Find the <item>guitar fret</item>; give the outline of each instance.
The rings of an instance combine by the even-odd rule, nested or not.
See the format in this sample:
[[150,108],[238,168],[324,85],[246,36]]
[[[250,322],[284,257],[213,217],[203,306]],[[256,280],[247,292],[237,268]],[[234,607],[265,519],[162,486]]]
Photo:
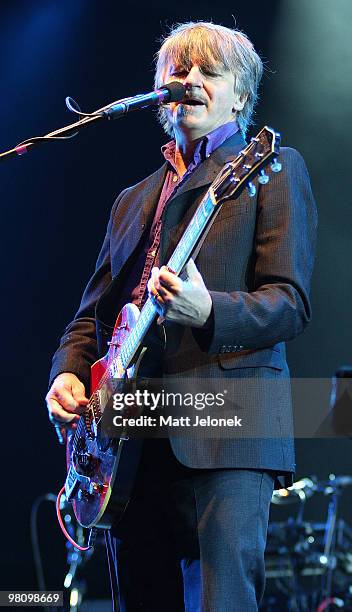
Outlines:
[[124,342],[120,352],[120,357],[123,368],[126,369],[131,361],[143,337],[151,324],[156,313],[156,309],[151,299],[148,299],[141,311],[140,315],[134,327]]
[[126,357],[125,352],[126,354],[125,347],[124,345],[123,345],[120,352],[120,358],[123,365],[124,365]]
[[195,213],[190,223],[177,246],[167,265],[178,274],[180,272],[185,262],[191,253],[209,219],[210,214],[214,209],[210,196],[207,195]]

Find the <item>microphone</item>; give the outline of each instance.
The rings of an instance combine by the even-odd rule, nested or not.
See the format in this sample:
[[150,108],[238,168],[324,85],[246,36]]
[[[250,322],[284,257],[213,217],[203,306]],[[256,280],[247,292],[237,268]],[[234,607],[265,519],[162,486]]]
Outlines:
[[184,97],[186,89],[180,82],[174,81],[167,84],[163,85],[158,89],[146,94],[139,94],[116,103],[104,111],[104,115],[109,119],[115,119],[123,115],[126,115],[129,111],[133,111],[156,105],[167,104],[167,103],[180,101]]

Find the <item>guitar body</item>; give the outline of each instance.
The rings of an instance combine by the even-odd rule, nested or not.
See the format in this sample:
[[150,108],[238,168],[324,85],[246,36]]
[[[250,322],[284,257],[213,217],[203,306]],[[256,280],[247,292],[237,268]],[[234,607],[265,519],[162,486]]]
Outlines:
[[[79,420],[76,431],[70,432],[67,444],[67,474],[65,489],[67,499],[73,503],[75,514],[80,524],[85,527],[100,527],[106,529],[121,518],[129,500],[140,456],[142,440],[129,438],[128,431],[123,429],[119,438],[110,438],[103,430],[101,422],[103,413],[114,393],[123,391],[124,380],[136,377],[145,349],[140,350],[146,334],[158,311],[152,298],[148,298],[140,312],[134,304],[127,304],[121,311],[117,319],[107,354],[93,365],[91,371],[91,382],[92,394],[87,407]],[[270,128],[264,127],[245,149],[231,162],[227,163],[216,178],[202,200],[166,266],[179,276],[184,266],[195,251],[217,207],[227,199],[237,197],[247,185],[250,195],[255,195],[255,186],[250,182],[254,176],[258,176],[258,183],[265,185],[270,177],[264,173],[264,169],[272,159],[272,172],[279,172],[282,166],[275,160],[279,152],[280,136]],[[139,416],[136,407],[121,410],[122,416]]]
[[109,369],[112,363],[117,363],[121,345],[137,321],[139,314],[138,308],[132,304],[127,304],[120,312],[116,321],[108,353],[91,367],[91,388],[90,409],[83,415],[84,427],[79,425],[76,431],[69,432],[66,450],[68,476],[66,482],[66,494],[72,503],[77,520],[84,527],[110,528],[113,521],[118,521],[122,516],[129,500],[141,452],[142,440],[130,439],[123,435],[119,438],[110,438],[105,435],[101,427],[101,418],[104,408],[116,387],[123,388],[123,381],[136,375],[139,363],[125,371],[122,367],[114,370],[114,378],[110,377]]

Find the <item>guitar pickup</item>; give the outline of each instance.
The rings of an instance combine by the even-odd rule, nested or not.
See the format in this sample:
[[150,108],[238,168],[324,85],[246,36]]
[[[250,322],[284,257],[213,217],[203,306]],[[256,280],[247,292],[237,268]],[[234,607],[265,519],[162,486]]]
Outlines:
[[88,487],[90,483],[91,479],[88,477],[78,473],[75,468],[71,465],[66,478],[65,485],[65,493],[67,500],[71,499],[76,491],[76,489],[80,483]]
[[79,484],[78,478],[77,480],[76,476],[76,472],[73,468],[72,466],[71,466],[67,474],[66,480],[65,483],[65,492],[66,498],[69,502]]

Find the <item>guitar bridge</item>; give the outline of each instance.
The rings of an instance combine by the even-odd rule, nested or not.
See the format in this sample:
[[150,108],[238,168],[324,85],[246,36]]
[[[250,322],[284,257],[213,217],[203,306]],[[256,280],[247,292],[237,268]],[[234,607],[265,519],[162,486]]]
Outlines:
[[67,500],[70,500],[73,496],[79,484],[84,485],[84,488],[88,489],[91,482],[91,478],[78,473],[72,464],[71,465],[68,471],[65,483],[65,492]]

